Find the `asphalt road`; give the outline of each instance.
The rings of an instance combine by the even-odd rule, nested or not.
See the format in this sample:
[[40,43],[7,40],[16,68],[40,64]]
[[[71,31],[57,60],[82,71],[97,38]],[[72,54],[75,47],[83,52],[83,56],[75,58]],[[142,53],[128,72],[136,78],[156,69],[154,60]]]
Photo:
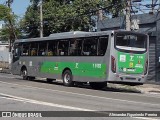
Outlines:
[[[72,114],[72,111],[81,111],[83,115],[83,111],[93,111],[93,117],[97,112],[106,111],[160,111],[160,95],[154,95],[138,93],[131,92],[125,91],[119,91],[115,89],[111,89],[95,90],[91,89],[88,85],[73,87],[64,87],[60,81],[49,84],[45,80],[41,79],[37,79],[33,81],[22,80],[21,77],[12,75],[10,74],[6,74],[0,73],[0,111],[62,111],[71,111],[70,113]],[[119,118],[111,117],[107,118],[108,119],[121,119],[119,120],[128,119],[138,119],[155,120],[160,118],[154,117],[150,117],[141,117],[123,118],[117,117]],[[97,120],[97,118],[106,120],[106,119],[106,117],[97,117],[93,118],[87,117],[78,117],[79,120],[84,119],[93,119]],[[66,119],[62,116],[54,119]],[[66,118],[71,120],[75,118],[69,118]],[[52,119],[54,118],[46,118],[48,119]],[[70,114],[69,113],[64,114]],[[40,118],[43,119],[45,118]]]

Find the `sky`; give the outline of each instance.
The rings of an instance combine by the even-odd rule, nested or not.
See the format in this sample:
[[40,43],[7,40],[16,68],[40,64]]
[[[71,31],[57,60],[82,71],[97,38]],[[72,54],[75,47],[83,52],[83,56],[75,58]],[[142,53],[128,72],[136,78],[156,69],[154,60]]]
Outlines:
[[[23,17],[23,16],[25,13],[26,9],[29,5],[30,4],[30,0],[14,0],[13,4],[12,5],[12,11],[17,15],[21,17]],[[0,4],[4,4],[6,0],[0,0]]]

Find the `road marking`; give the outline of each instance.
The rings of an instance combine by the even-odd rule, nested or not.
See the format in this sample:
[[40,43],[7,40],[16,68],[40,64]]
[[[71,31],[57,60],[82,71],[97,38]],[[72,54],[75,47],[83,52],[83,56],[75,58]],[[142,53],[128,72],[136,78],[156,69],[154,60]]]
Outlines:
[[[144,94],[134,94],[133,92],[132,95],[136,95],[136,96],[145,96],[145,97],[150,97],[150,98],[160,98],[160,93],[151,93],[150,91],[149,93],[144,93]],[[0,74],[0,77],[3,77],[3,78],[16,79],[16,78],[19,78],[19,76],[16,76],[16,77],[7,77],[7,76],[3,75]],[[44,80],[45,78],[38,78],[42,80]],[[124,94],[124,93],[120,93],[119,91],[118,94]],[[63,81],[58,79],[56,81]],[[154,95],[154,96],[148,96],[148,94],[150,95]],[[51,90],[51,89],[46,89],[46,90]],[[130,95],[129,93],[125,93],[125,94],[129,94]],[[8,82],[6,82],[7,84]],[[31,86],[32,87],[32,86]],[[155,96],[156,95],[156,96]]]
[[156,107],[160,105],[158,104],[144,103],[143,102],[131,101],[127,100],[117,99],[109,98],[96,96],[84,94],[78,93],[69,92],[57,90],[49,89],[42,88],[36,87],[25,85],[16,84],[12,83],[4,82],[0,81],[0,83],[14,85],[19,86],[23,87],[21,86],[25,87],[25,89],[29,88],[27,89],[33,89],[38,90],[36,89],[51,91],[63,93],[76,95],[88,97],[96,98],[100,99],[104,99],[118,101],[132,103],[139,104],[143,105],[141,104],[145,105],[156,106]]
[[0,94],[2,97],[1,98],[9,99],[12,100],[24,102],[37,104],[42,105],[50,106],[55,107],[68,109],[80,111],[97,111],[95,110],[87,109],[76,107],[69,106],[57,104],[46,102],[36,100],[24,98],[23,97],[19,97],[7,94],[1,93]]

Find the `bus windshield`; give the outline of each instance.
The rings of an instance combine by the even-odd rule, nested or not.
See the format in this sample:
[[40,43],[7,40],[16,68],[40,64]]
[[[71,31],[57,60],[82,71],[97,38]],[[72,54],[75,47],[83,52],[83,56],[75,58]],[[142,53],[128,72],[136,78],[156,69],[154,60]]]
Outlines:
[[138,34],[128,33],[130,34],[124,33],[116,33],[115,44],[116,49],[119,49],[117,50],[127,52],[133,51],[134,53],[134,51],[137,52],[135,51],[144,52],[147,50],[147,36],[145,35]]

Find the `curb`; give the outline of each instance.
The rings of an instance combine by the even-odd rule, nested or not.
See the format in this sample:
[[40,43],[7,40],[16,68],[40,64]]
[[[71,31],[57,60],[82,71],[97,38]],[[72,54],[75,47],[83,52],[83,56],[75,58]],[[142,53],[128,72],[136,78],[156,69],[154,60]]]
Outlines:
[[110,84],[107,86],[111,89],[116,89],[118,91],[128,92],[135,93],[143,93],[141,94],[149,93],[153,93],[160,94],[160,87],[158,84],[159,87],[156,86],[156,87],[151,84],[149,84],[146,86],[141,85],[143,86],[134,86],[124,85],[114,84]]

